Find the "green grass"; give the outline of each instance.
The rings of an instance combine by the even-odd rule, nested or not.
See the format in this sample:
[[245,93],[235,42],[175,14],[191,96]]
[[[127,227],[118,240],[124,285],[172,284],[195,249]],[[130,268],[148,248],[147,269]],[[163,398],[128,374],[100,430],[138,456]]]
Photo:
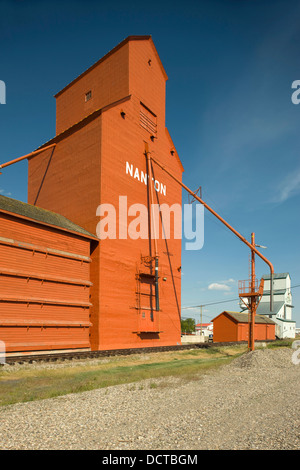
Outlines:
[[267,344],[267,348],[270,349],[274,348],[287,347],[291,347],[292,343],[293,343],[294,339],[288,339],[289,338],[285,339],[277,340],[273,342]]
[[[0,369],[0,406],[4,405],[56,397],[70,393],[77,393],[120,384],[133,384],[145,379],[152,379],[171,376],[179,377],[183,380],[193,380],[199,374],[227,363],[248,349],[243,346],[227,347],[203,349],[164,353],[152,353],[148,355],[139,355],[82,362],[75,361],[56,365],[58,367],[46,368],[37,365],[33,368],[29,365],[19,367],[11,366]],[[149,386],[154,389],[157,384],[153,383]]]

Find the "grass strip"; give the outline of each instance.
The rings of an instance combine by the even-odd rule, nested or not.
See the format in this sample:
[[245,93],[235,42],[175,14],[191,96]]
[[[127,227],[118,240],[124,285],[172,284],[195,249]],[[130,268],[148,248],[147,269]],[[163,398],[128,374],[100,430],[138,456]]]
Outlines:
[[71,393],[77,393],[120,384],[127,384],[141,381],[146,379],[166,377],[171,376],[180,377],[186,380],[192,380],[200,373],[227,363],[242,352],[236,349],[227,350],[223,348],[208,352],[198,351],[190,351],[175,355],[171,353],[157,356],[154,354],[144,360],[143,358],[135,359],[129,357],[120,359],[113,359],[107,362],[71,364],[63,367],[43,368],[27,366],[23,368],[0,371],[0,406],[49,398],[51,398]]

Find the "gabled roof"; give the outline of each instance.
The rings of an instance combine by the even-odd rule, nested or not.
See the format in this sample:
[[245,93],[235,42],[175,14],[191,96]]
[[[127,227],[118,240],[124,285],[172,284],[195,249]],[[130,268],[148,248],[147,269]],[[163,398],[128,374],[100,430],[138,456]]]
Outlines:
[[[212,320],[213,321],[215,320],[222,315],[225,315],[230,318],[237,323],[248,323],[249,319],[248,318],[248,313],[238,312],[224,311],[219,315]],[[270,319],[267,317],[259,315],[255,315],[255,323],[267,323],[274,324],[274,321]]]
[[[83,127],[98,117],[104,112],[109,109],[122,103],[130,99],[132,95],[129,95],[117,101],[96,110],[91,113],[83,118],[78,122],[72,125],[68,128],[63,131],[62,132],[40,146],[35,150],[39,150],[46,146],[48,146],[54,143],[57,143]],[[35,158],[33,156],[28,158]]]
[[294,320],[289,320],[282,318],[276,318],[276,322],[278,321],[286,323],[291,323],[295,324],[296,327],[296,321]]
[[98,240],[96,236],[92,234],[63,216],[54,212],[34,206],[33,205],[0,195],[0,212],[8,213],[15,216],[20,216],[48,226],[50,226],[80,235],[89,238]]
[[[287,290],[285,289],[276,289],[274,290],[273,291],[273,295],[282,295],[286,294]],[[263,297],[266,296],[270,296],[270,290],[267,290],[263,292]]]
[[86,70],[57,93],[53,96],[56,98],[76,82],[81,79],[81,78],[92,70],[126,44],[130,41],[148,40],[150,41],[164,76],[166,80],[168,79],[167,75],[161,61],[154,44],[151,35],[145,35],[137,36],[131,35],[126,38],[120,43],[116,46],[104,56]]
[[278,313],[284,305],[284,302],[273,302],[273,310],[274,311],[270,312],[270,303],[268,302],[260,302],[257,308],[257,314],[268,315],[273,315]]
[[[284,273],[274,273],[273,276],[273,280],[276,279],[284,279],[290,276],[288,272]],[[270,274],[266,274],[268,275],[264,275],[261,277],[265,280],[270,280],[271,276]]]

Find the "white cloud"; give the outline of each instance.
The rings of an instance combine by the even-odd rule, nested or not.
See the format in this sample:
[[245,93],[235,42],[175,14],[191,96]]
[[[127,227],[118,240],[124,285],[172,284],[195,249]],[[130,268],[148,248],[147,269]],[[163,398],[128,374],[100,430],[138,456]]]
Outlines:
[[232,278],[230,278],[230,279],[222,281],[221,282],[221,283],[228,284],[234,284],[236,281]]
[[228,280],[224,280],[222,281],[209,284],[208,288],[209,290],[226,291],[231,291],[232,288],[236,281],[234,279],[230,278]]
[[11,192],[7,192],[3,189],[0,189],[0,195],[7,196],[8,196],[8,197],[12,195],[12,193]]
[[216,283],[211,283],[208,287],[209,290],[228,291],[232,290],[231,289],[231,287],[226,284]]
[[300,168],[298,168],[298,170],[292,172],[286,176],[280,184],[278,188],[278,191],[273,201],[276,202],[283,202],[285,201],[296,194],[300,193]]

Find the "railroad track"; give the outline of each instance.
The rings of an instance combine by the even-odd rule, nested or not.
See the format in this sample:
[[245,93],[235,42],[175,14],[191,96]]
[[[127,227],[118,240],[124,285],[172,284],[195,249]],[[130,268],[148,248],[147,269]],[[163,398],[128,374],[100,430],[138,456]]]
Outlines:
[[241,344],[241,342],[221,343],[214,343],[211,342],[207,343],[192,343],[181,345],[154,347],[123,349],[111,350],[89,351],[81,351],[63,353],[65,352],[57,353],[39,354],[12,356],[6,356],[5,363],[9,365],[26,363],[47,362],[51,362],[67,360],[82,359],[92,359],[104,357],[122,356],[137,354],[160,352],[177,351],[184,350],[216,347],[226,345],[230,345]]

